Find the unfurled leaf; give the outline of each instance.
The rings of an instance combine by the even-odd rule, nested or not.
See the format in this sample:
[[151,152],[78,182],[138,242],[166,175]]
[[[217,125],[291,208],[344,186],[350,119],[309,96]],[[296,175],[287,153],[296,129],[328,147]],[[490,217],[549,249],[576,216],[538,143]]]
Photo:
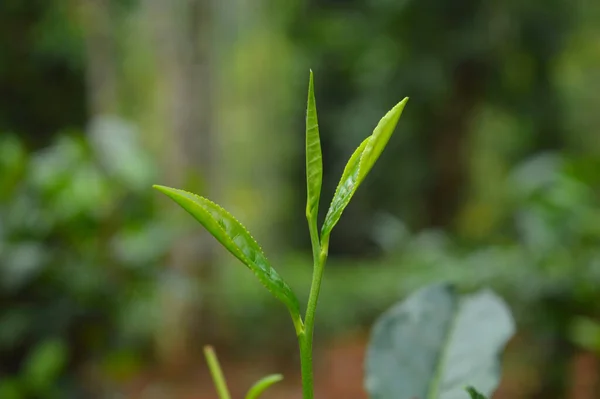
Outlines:
[[170,197],[198,221],[231,253],[248,267],[268,290],[278,299],[284,303],[290,312],[297,329],[300,325],[299,305],[296,297],[290,288],[271,266],[262,250],[254,239],[242,224],[221,207],[205,198],[186,191],[163,186],[155,185],[156,189]]
[[346,166],[336,189],[322,228],[322,237],[327,237],[335,225],[339,220],[343,211],[348,204],[358,186],[359,168],[360,159],[371,137],[367,137],[355,151],[349,160]]
[[467,387],[466,390],[469,394],[471,398],[472,399],[487,399],[484,395],[478,392],[475,388],[471,387]]
[[380,121],[376,127],[367,146],[364,151],[360,160],[359,175],[359,184],[364,180],[383,151],[396,127],[405,106],[409,98],[405,98],[386,114]]
[[322,156],[316,107],[314,91],[313,74],[311,70],[310,72],[306,117],[306,163],[307,185],[307,204],[306,213],[309,223],[316,223],[318,212],[323,170],[322,163]]
[[268,388],[274,384],[282,380],[283,376],[279,374],[270,375],[265,377],[261,379],[252,386],[246,395],[245,399],[256,399]]
[[353,154],[347,164],[337,188],[324,222],[322,230],[322,237],[328,237],[332,230],[339,220],[343,211],[346,207],[357,189],[373,166],[387,144],[398,122],[408,98],[405,98],[387,113],[380,121],[376,127],[372,135],[363,141]]
[[427,287],[415,293],[405,301],[391,308],[375,324],[367,352],[365,385],[372,399],[460,399],[465,397],[464,386],[475,385],[486,396],[492,395],[500,380],[500,352],[514,332],[514,326],[511,314],[504,302],[489,289],[467,296],[459,296],[451,285],[443,284]]

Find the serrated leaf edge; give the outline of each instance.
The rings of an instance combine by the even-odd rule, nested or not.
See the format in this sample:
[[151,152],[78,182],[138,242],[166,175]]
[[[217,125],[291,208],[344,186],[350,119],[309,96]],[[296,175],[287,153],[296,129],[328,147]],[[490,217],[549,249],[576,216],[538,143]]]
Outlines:
[[[300,316],[299,304],[293,292],[289,286],[269,263],[269,269],[266,274],[271,274],[271,272],[275,272],[283,284],[288,288],[291,295],[292,304],[294,309],[290,309],[287,303],[281,299],[281,294],[271,289],[266,282],[265,278],[256,273],[250,265],[255,265],[243,252],[240,248],[209,212],[203,207],[207,203],[219,210],[236,222],[248,236],[256,246],[263,257],[268,263],[268,259],[261,247],[248,230],[241,222],[230,213],[222,207],[209,199],[188,191],[155,184],[153,187],[164,194],[170,197],[167,193],[170,189],[181,194],[189,195],[203,203],[202,208],[207,215],[214,223],[223,234],[224,239],[236,250],[234,251],[224,245],[225,248],[249,268],[265,288],[270,292],[278,299],[284,303],[288,309],[293,315],[293,321],[297,329],[302,327]],[[185,200],[194,203],[190,198],[184,196]],[[219,238],[212,236],[220,242]]]
[[[266,256],[260,245],[243,224],[234,216],[222,207],[221,206],[205,197],[199,195],[185,190],[156,185],[154,186],[161,192],[160,188],[165,188],[177,191],[184,194],[189,195],[199,200],[204,203],[207,203],[214,207],[235,221],[244,231],[257,247],[266,260]],[[205,209],[206,214],[216,224],[227,240],[239,253],[234,253],[235,256],[245,264],[252,263],[235,242],[234,242],[226,231],[210,213]],[[191,201],[191,200],[187,198],[185,199]]]
[[[331,215],[336,212],[330,212],[333,204],[339,193],[341,186],[347,179],[347,174],[350,168],[350,161],[356,156],[358,156],[357,177],[351,192],[347,196],[342,205],[337,209],[341,209],[341,213],[346,208],[354,194],[369,172],[379,157],[380,153],[367,171],[363,173],[363,159],[364,155],[372,141],[376,136],[379,131],[380,126],[384,125],[388,122],[385,120],[397,114],[394,126],[388,138],[389,139],[393,133],[401,116],[405,106],[410,98],[406,97],[398,103],[383,116],[374,129],[373,133],[361,142],[348,161],[345,167],[330,204],[325,220],[321,234],[327,240],[329,235],[339,220],[332,223],[331,227],[326,232],[325,227]],[[362,147],[362,151],[359,151]]]
[[[335,226],[339,220],[334,222],[327,232],[325,229],[333,214],[339,209],[343,211],[356,191],[360,183],[359,181],[360,171],[360,160],[369,141],[371,140],[372,136],[369,136],[357,147],[349,159],[345,167],[337,186],[329,206],[329,210],[326,215],[322,230],[322,235],[327,236]],[[357,178],[351,190],[344,200],[341,206],[334,210],[333,205],[340,192],[341,188],[348,178],[350,173],[350,169],[355,163],[357,166]],[[351,162],[355,157],[359,157],[356,161],[352,163]]]

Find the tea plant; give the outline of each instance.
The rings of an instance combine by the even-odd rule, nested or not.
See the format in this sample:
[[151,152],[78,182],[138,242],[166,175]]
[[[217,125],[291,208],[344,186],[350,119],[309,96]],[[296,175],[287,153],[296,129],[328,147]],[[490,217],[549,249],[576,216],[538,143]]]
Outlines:
[[[441,399],[454,398],[457,383],[462,391],[470,378],[480,382],[487,395],[497,386],[498,352],[512,334],[512,318],[500,299],[492,295],[481,294],[466,298],[459,297],[450,285],[439,285],[426,288],[383,315],[376,325],[367,360],[366,387],[373,398]],[[404,99],[396,105],[381,119],[371,135],[362,142],[351,156],[344,170],[320,230],[317,222],[323,172],[321,148],[312,70],[309,81],[306,120],[306,158],[307,198],[306,213],[313,254],[313,276],[306,309],[303,318],[296,295],[270,264],[259,245],[241,223],[220,206],[203,197],[181,190],[158,185],[153,186],[171,198],[203,225],[226,249],[248,267],[268,290],[287,307],[296,332],[300,353],[303,399],[314,398],[313,377],[313,336],[315,316],[324,268],[327,260],[330,234],[356,191],[382,153],[396,127],[408,99]],[[213,349],[207,346],[205,353],[220,399],[231,398]],[[281,379],[281,375],[272,375],[261,380],[248,392],[247,399],[255,398],[271,385]],[[386,357],[402,355],[396,351],[408,348],[404,370],[398,370],[397,364],[390,364]],[[465,335],[490,333],[490,328],[497,333],[479,337],[478,346],[465,349],[464,341]],[[468,369],[449,374],[446,366],[449,361],[459,362]],[[479,399],[485,397],[472,388],[468,388],[471,397]],[[420,373],[418,378],[407,376],[416,369]],[[403,348],[397,347],[399,337]],[[481,319],[481,311],[488,313]]]

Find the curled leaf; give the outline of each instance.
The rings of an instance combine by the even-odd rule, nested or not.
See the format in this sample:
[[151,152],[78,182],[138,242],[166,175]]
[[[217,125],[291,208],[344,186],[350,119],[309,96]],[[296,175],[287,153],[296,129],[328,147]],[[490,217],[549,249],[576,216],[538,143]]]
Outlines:
[[274,384],[282,380],[283,376],[280,374],[273,374],[275,375],[270,375],[263,378],[258,381],[251,387],[246,396],[245,399],[256,399],[268,388]]
[[306,116],[306,163],[307,185],[307,203],[306,214],[310,223],[316,223],[318,211],[322,181],[323,168],[322,165],[322,157],[315,98],[314,91],[313,74],[311,70],[310,73]]
[[213,347],[209,346],[204,346],[204,352],[205,356],[213,381],[216,390],[220,399],[232,399],[222,370],[216,354]]
[[154,188],[171,198],[198,221],[231,253],[249,268],[266,288],[278,299],[285,304],[292,316],[293,321],[297,330],[301,327],[301,321],[298,301],[291,289],[271,266],[262,250],[258,244],[242,224],[220,206],[201,196],[178,189],[155,185]]

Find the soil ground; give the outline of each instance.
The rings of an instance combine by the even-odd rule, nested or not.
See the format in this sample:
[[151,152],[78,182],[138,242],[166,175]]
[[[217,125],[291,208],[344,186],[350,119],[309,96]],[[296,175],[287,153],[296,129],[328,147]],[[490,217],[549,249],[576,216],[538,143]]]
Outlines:
[[[366,339],[362,337],[350,337],[343,339],[338,339],[314,357],[321,360],[315,364],[315,394],[316,398],[341,399],[369,399],[363,389],[363,363],[366,344]],[[222,364],[233,398],[242,398],[250,385],[261,377],[278,371],[284,375],[284,380],[270,388],[260,399],[302,399],[298,368],[292,365],[284,370],[265,359],[249,362],[225,360]],[[128,399],[170,398],[177,399],[217,399],[208,370],[202,365],[198,369],[176,381],[166,384],[163,379],[150,376],[140,379],[129,389]],[[591,354],[581,353],[572,362],[572,386],[567,399],[597,399],[594,391],[598,381],[598,359]],[[540,380],[534,370],[521,366],[517,366],[509,360],[513,367],[506,365],[502,383],[493,399],[525,399],[529,397],[528,393],[535,389],[535,381]]]

